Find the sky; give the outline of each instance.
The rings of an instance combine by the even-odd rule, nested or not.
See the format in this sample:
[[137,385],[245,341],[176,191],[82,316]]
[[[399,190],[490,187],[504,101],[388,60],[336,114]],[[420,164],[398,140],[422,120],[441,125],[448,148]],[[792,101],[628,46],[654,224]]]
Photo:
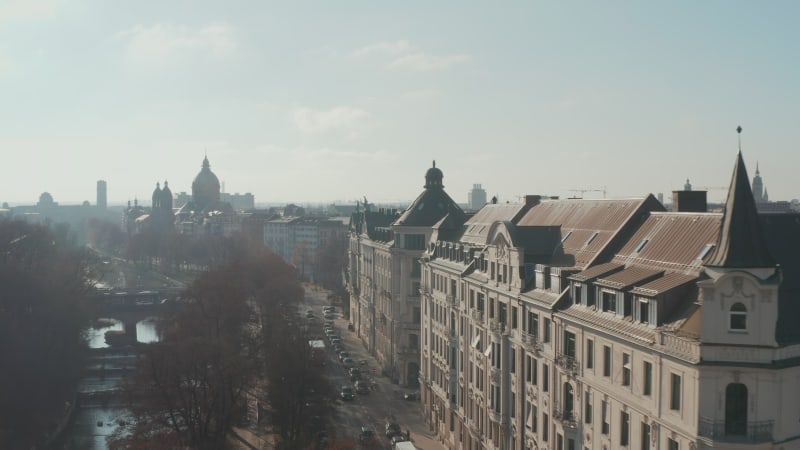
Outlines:
[[771,200],[800,198],[795,180],[800,161],[795,122],[800,116],[800,1],[547,2],[529,1],[485,2],[262,1],[146,0],[131,2],[99,0],[0,0],[0,202],[31,204],[47,191],[61,204],[95,202],[96,180],[107,180],[109,204],[138,199],[147,206],[155,184],[167,180],[173,192],[189,191],[205,155],[228,193],[253,193],[257,203],[351,203],[366,196],[371,202],[401,203],[413,200],[423,189],[424,175],[434,159],[443,172],[446,192],[462,203],[475,182],[502,201],[514,201],[526,194],[597,197],[638,197],[681,189],[688,177],[696,189],[708,188],[710,202],[724,199],[738,148],[736,127],[742,125],[742,150],[751,178],[758,165]]

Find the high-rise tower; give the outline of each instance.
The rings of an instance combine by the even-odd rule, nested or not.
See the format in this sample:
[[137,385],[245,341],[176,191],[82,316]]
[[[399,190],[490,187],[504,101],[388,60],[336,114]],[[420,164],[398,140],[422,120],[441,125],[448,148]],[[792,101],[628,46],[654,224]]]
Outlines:
[[97,187],[96,204],[98,208],[103,209],[107,209],[107,184],[105,180],[97,180]]

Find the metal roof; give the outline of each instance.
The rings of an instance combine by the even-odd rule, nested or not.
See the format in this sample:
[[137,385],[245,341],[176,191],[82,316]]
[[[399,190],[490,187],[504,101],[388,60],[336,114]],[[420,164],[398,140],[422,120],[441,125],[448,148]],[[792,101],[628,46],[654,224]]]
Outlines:
[[771,256],[760,228],[757,209],[750,185],[742,155],[739,151],[734,169],[726,202],[724,216],[717,246],[707,265],[717,267],[744,268],[775,267],[775,261]]
[[583,282],[590,281],[595,278],[614,272],[618,271],[624,267],[624,265],[619,263],[609,262],[594,266],[586,270],[571,276],[570,279]]
[[464,232],[459,241],[478,245],[485,245],[487,241],[492,224],[499,221],[510,221],[526,208],[527,204],[516,203],[514,204],[487,204],[471,217],[464,225]]
[[632,266],[603,278],[598,279],[596,282],[597,285],[610,287],[616,289],[624,289],[638,283],[652,279],[662,274],[664,271],[650,269],[643,267]]
[[703,260],[699,257],[703,256],[707,259],[710,255],[710,251],[703,252],[707,245],[714,245],[717,241],[722,215],[717,213],[665,213],[655,212],[650,215],[614,257],[613,261],[627,265],[645,266],[650,268],[691,273],[698,273],[702,268]]
[[629,222],[633,214],[642,208],[650,197],[644,198],[617,200],[591,200],[573,199],[542,202],[532,208],[518,222],[517,227],[532,226],[544,226],[561,225],[563,253],[574,257],[573,266],[579,268],[587,267],[623,226]]
[[667,273],[667,274],[641,286],[636,286],[631,290],[635,294],[650,296],[655,296],[699,279],[697,276],[678,273]]

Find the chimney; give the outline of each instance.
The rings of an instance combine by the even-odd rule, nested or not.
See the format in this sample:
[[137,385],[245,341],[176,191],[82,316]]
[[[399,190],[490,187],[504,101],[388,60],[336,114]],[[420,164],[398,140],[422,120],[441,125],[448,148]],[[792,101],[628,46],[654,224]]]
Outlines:
[[524,198],[525,205],[530,206],[534,206],[540,203],[541,197],[540,195],[525,195]]
[[682,191],[673,191],[673,204],[672,208],[673,212],[707,212],[707,191],[684,190]]

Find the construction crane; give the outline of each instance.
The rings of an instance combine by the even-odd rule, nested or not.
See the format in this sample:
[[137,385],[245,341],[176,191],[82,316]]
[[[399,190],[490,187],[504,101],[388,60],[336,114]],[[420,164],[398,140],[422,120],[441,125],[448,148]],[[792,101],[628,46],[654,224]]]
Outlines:
[[577,195],[569,198],[578,199],[582,199],[585,193],[590,192],[594,192],[601,193],[603,194],[603,198],[606,198],[606,187],[601,188],[603,189],[590,189],[592,188],[584,189],[571,189],[567,191],[572,192],[579,193],[579,196]]

